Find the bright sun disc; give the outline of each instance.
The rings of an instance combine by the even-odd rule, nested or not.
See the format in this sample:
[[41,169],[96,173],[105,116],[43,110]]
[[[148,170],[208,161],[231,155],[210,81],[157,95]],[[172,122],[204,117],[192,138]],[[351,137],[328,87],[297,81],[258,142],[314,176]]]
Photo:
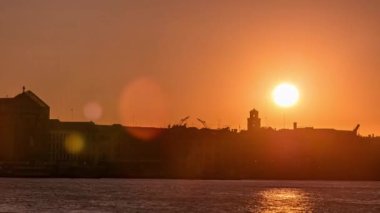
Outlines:
[[279,85],[275,87],[275,88],[273,91],[272,96],[275,103],[281,107],[290,107],[296,104],[299,98],[299,94],[298,89],[294,85],[287,83],[283,83]]

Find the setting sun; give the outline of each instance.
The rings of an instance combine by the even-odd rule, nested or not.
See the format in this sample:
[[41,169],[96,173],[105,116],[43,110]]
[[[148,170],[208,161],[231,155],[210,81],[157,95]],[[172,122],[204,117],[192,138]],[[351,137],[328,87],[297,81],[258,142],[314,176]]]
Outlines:
[[273,91],[272,96],[274,101],[278,106],[287,108],[288,107],[294,106],[298,101],[299,97],[299,93],[297,87],[292,84],[286,83],[282,83],[275,87],[275,88]]

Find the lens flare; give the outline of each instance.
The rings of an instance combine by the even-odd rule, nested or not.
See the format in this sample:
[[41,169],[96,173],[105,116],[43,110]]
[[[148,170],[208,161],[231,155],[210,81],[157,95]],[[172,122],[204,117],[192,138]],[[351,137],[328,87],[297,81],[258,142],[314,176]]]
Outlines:
[[[149,78],[141,78],[134,81],[125,87],[120,97],[119,107],[120,117],[123,125],[130,127],[148,126],[155,127],[166,126],[168,114],[167,99],[160,86],[153,80]],[[127,128],[127,131],[134,136],[141,139],[151,139],[157,136],[157,131],[148,131],[137,128]]]
[[88,119],[92,121],[95,121],[101,118],[103,111],[101,106],[96,102],[90,102],[86,104],[83,109],[84,116]]
[[149,128],[131,127],[126,127],[127,132],[133,136],[134,137],[144,141],[149,141],[155,138],[161,134],[162,130],[163,129],[155,128]]
[[79,154],[84,148],[85,144],[85,140],[83,136],[79,133],[71,133],[66,137],[64,145],[66,151],[71,154]]

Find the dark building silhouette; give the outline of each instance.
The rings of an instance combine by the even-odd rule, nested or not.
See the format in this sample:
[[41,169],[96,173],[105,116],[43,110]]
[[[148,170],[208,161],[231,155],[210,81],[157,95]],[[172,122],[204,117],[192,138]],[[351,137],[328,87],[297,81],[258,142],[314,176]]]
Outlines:
[[36,160],[44,158],[41,153],[47,153],[45,149],[47,146],[49,117],[50,110],[49,106],[31,91],[24,91],[13,98],[0,98],[0,160],[5,161]]
[[250,112],[250,116],[247,120],[247,127],[248,131],[252,130],[256,130],[261,128],[261,119],[259,117],[259,113],[256,109],[252,109]]
[[121,158],[120,153],[120,141],[123,141],[122,137],[125,130],[121,125],[97,125],[92,122],[64,122],[57,120],[51,120],[49,132],[50,136],[49,143],[49,161],[54,163],[73,164],[78,164],[95,165],[101,162],[108,161],[106,162],[112,161],[113,162],[117,161]]
[[59,162],[60,163],[64,162],[71,163],[85,163],[92,164],[97,162],[99,157],[99,152],[100,152],[97,138],[98,130],[97,126],[92,122],[62,122],[58,120],[51,120],[49,134],[50,132],[49,147],[50,161],[55,163]]
[[57,177],[122,177],[145,178],[194,178],[239,179],[243,178],[280,179],[361,179],[380,180],[380,137],[363,137],[358,134],[359,125],[352,130],[321,129],[310,127],[300,127],[295,123],[292,129],[276,130],[270,127],[262,128],[258,110],[252,109],[247,120],[247,130],[237,131],[228,128],[218,129],[187,127],[184,123],[188,117],[182,119],[180,124],[165,128],[137,127],[127,127],[120,125],[98,125],[92,122],[66,122],[49,118],[49,106],[30,91],[25,91],[13,98],[0,98],[0,176]]

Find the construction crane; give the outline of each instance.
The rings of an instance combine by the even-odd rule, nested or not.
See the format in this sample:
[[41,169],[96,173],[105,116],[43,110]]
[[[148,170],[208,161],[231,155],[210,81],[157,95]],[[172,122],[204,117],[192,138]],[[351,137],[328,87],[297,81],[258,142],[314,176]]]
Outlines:
[[190,117],[191,116],[187,116],[183,118],[182,118],[179,123],[179,126],[186,125],[186,123],[185,123]]
[[199,118],[196,119],[202,124],[204,128],[208,128],[207,124],[205,123],[207,122]]
[[360,127],[360,124],[358,124],[353,130],[353,131],[357,136],[358,131]]

